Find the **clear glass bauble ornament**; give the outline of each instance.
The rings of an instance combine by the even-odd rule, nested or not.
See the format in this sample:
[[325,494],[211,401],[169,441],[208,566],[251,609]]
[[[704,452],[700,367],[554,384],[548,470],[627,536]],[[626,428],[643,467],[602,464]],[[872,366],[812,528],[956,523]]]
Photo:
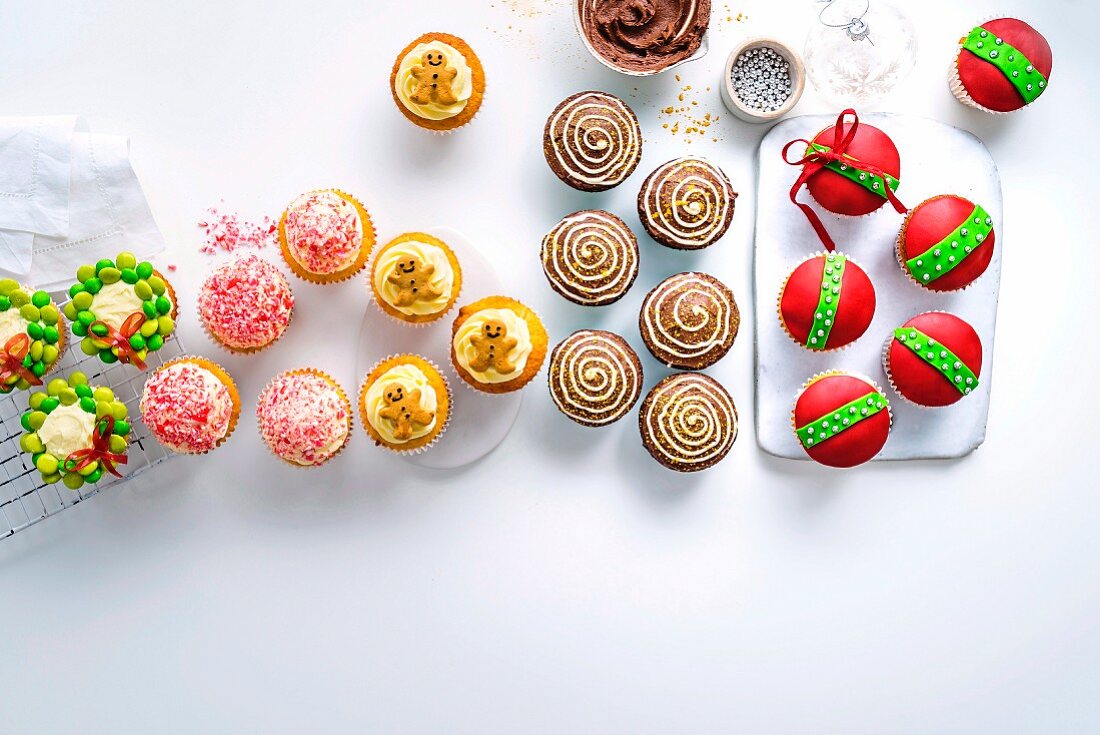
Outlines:
[[831,102],[838,105],[863,107],[882,98],[910,73],[915,63],[917,42],[913,27],[907,16],[885,0],[833,0],[821,8],[821,14],[807,38],[804,54],[804,60],[807,76],[815,88]]

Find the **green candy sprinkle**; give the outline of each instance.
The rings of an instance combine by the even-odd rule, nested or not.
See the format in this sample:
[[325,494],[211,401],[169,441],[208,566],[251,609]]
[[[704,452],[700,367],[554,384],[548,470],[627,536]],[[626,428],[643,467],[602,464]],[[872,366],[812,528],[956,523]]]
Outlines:
[[38,410],[33,410],[24,414],[27,424],[24,428],[28,428],[28,431],[36,431],[41,428],[47,416],[45,412]]
[[39,436],[36,433],[24,434],[20,441],[21,448],[26,452],[33,454],[37,454],[43,452],[45,448]]
[[103,363],[112,364],[118,361],[118,356],[112,352],[104,350],[99,352],[100,357]]
[[73,297],[72,302],[73,306],[79,311],[86,311],[91,308],[94,300],[93,294],[85,291],[80,293]]
[[170,312],[172,307],[171,303],[167,297],[162,295],[157,297],[155,304],[156,311],[161,315],[168,315]]
[[112,453],[120,454],[126,451],[127,447],[127,442],[125,438],[116,434],[112,434],[109,438],[109,448]]
[[30,303],[30,297],[25,293],[21,291],[13,291],[8,297],[12,306],[19,308]]
[[69,384],[75,386],[84,385],[88,385],[88,377],[82,372],[76,371],[71,373],[68,380]]
[[86,482],[93,484],[97,483],[103,476],[103,472],[102,468],[97,467],[94,471],[85,477]]
[[99,272],[98,276],[104,284],[112,284],[118,282],[121,278],[121,271],[113,267],[108,267],[103,269]]
[[95,270],[97,275],[103,270],[107,268],[111,268],[115,265],[113,260],[109,259],[100,259],[95,265]]
[[89,331],[94,335],[100,337],[106,337],[109,333],[109,327],[105,324],[101,323],[97,323],[89,326]]
[[78,474],[84,477],[89,475],[95,472],[99,467],[98,461],[94,461],[78,470]]
[[27,334],[34,340],[40,340],[43,336],[43,328],[36,322],[32,322],[27,325]]
[[92,414],[96,414],[96,403],[90,396],[81,396],[79,400],[79,405],[81,409],[87,413]]
[[69,293],[70,298],[74,298],[78,294],[84,291],[83,283],[74,283],[70,288],[68,293]]
[[0,280],[0,295],[7,296],[19,288],[18,282],[13,279],[5,278]]
[[43,475],[42,480],[47,484],[55,484],[60,481],[62,477],[60,473],[56,473],[48,475]]
[[71,302],[66,303],[62,310],[64,314],[70,321],[74,321],[77,319],[78,311],[75,305]]
[[144,337],[139,333],[131,336],[129,342],[131,347],[135,350],[140,350],[144,349],[146,345],[146,341]]
[[97,294],[102,289],[103,283],[98,277],[94,277],[87,280],[84,284],[86,291],[92,294]]
[[21,417],[20,422],[23,429],[27,432],[32,432],[37,429],[33,428],[29,422],[30,417],[33,412],[31,411],[26,411]]
[[83,283],[96,276],[95,266],[89,265],[83,265],[78,268],[76,276],[79,282]]
[[158,315],[155,302],[151,301],[142,301],[142,310],[145,316],[153,320]]
[[57,395],[61,404],[65,406],[73,405],[79,400],[77,395],[73,389],[67,387]]
[[61,404],[58,398],[54,396],[49,396],[41,403],[40,409],[44,412],[49,414]]
[[92,356],[99,353],[99,349],[90,337],[85,337],[81,340],[80,345],[81,351],[86,355]]
[[59,332],[56,326],[48,325],[42,329],[42,339],[49,344],[54,344],[58,342],[59,338]]
[[110,411],[111,415],[118,421],[125,420],[128,415],[128,409],[124,403],[117,401],[111,404]]
[[32,362],[39,362],[42,360],[44,345],[40,340],[35,340],[31,345],[28,351],[28,356],[31,358]]
[[0,295],[0,311],[6,311],[11,308],[11,303],[9,298],[5,295]]
[[93,313],[87,310],[82,310],[77,313],[76,318],[82,323],[86,326],[89,326],[95,321],[95,317]]
[[151,300],[154,294],[152,289],[147,281],[140,281],[134,285],[134,291],[138,298],[144,301]]
[[46,365],[41,362],[33,364],[33,365],[30,369],[33,375],[40,379],[45,373],[46,369]]
[[149,279],[153,274],[154,270],[152,264],[146,260],[136,265],[136,271],[141,279]]
[[41,321],[48,325],[56,325],[60,320],[60,316],[56,306],[52,304],[50,304],[40,308]]
[[42,360],[45,365],[51,365],[56,362],[59,355],[59,351],[57,346],[53,344],[48,344],[43,347]]
[[74,472],[65,473],[62,478],[63,484],[68,488],[72,490],[76,490],[82,487],[85,481],[83,476]]
[[124,420],[115,420],[114,433],[124,437],[128,435],[131,429],[130,424]]
[[123,268],[121,271],[121,280],[126,283],[131,285],[136,284],[139,279],[137,272],[132,268]]
[[83,337],[87,335],[87,325],[78,320],[73,322],[72,326],[72,330],[74,334],[78,336]]
[[162,279],[156,276],[151,276],[147,281],[154,294],[159,296],[164,294],[166,290],[166,284]]
[[101,402],[108,403],[113,402],[115,397],[113,391],[105,386],[101,386],[93,389],[93,396],[97,403]]
[[38,410],[47,396],[40,392],[34,392],[29,396],[28,402],[31,409]]
[[40,318],[40,313],[39,308],[30,303],[27,303],[20,308],[20,316],[24,319],[30,322],[37,322]]
[[68,383],[62,378],[55,378],[47,383],[47,392],[49,396],[57,396],[63,390],[68,387]]
[[44,291],[36,291],[32,296],[32,304],[39,308],[49,305],[51,301],[49,294]]
[[156,318],[151,318],[142,324],[139,331],[142,336],[146,338],[151,337],[157,333],[158,326],[158,322]]
[[93,394],[92,387],[86,384],[74,384],[71,380],[69,384],[73,385],[74,389],[79,396],[91,398]]
[[154,352],[162,348],[163,344],[163,336],[156,334],[147,339],[147,349]]
[[158,319],[158,334],[162,336],[168,336],[174,329],[174,320],[169,316],[160,316]]
[[119,268],[124,270],[137,268],[137,259],[131,252],[123,252],[118,254],[115,260],[115,265]]

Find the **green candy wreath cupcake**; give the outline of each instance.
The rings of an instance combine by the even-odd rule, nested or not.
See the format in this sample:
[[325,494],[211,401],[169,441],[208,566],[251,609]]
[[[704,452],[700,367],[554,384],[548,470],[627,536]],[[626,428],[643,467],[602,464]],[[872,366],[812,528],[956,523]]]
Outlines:
[[81,338],[80,347],[86,355],[98,355],[104,363],[124,362],[144,370],[147,355],[160,349],[174,329],[178,310],[174,291],[168,281],[146,261],[138,262],[134,254],[123,252],[114,259],[103,259],[92,265],[82,265],[77,271],[77,282],[69,289],[70,301],[64,306],[64,314],[71,321],[73,333]]
[[21,423],[25,432],[20,441],[21,449],[29,453],[44,482],[52,484],[61,481],[69,488],[75,490],[87,483],[97,483],[106,472],[120,477],[117,466],[126,463],[127,437],[131,431],[125,404],[118,400],[110,388],[91,386],[83,373],[73,372],[68,379],[58,378],[50,380],[45,389],[31,392],[29,399],[30,408],[22,416]]
[[41,379],[56,366],[64,347],[65,326],[58,309],[47,292],[28,288],[11,279],[0,279],[0,395],[41,384]]

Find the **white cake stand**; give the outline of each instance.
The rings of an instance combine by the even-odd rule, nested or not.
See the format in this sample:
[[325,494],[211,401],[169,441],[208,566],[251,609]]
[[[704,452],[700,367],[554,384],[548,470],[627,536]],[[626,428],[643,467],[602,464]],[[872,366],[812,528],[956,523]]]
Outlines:
[[[997,244],[988,270],[966,290],[943,294],[925,290],[908,280],[896,260],[895,243],[903,218],[888,205],[862,218],[840,218],[817,207],[803,188],[798,200],[810,202],[837,243],[837,250],[853,257],[866,270],[876,289],[877,309],[867,333],[846,349],[816,354],[796,344],[783,332],[777,317],[778,295],[785,277],[802,259],[824,249],[802,212],[789,201],[789,191],[800,170],[783,162],[779,153],[786,142],[798,138],[812,139],[823,128],[835,125],[835,116],[805,116],[782,121],[769,131],[760,144],[755,247],[756,388],[757,441],[764,451],[783,458],[808,459],[791,429],[791,409],[802,384],[815,374],[832,369],[850,370],[871,377],[887,393],[894,422],[889,439],[876,460],[953,459],[970,453],[984,441],[993,371],[993,349],[1002,256],[1006,243],[1000,182],[996,167],[985,145],[971,133],[931,119],[872,113],[859,119],[886,131],[900,150],[902,182],[897,195],[910,208],[937,194],[958,194],[982,205],[993,218]],[[932,310],[950,311],[969,322],[979,334],[984,352],[978,390],[950,407],[926,409],[907,402],[888,386],[881,362],[883,347],[892,330],[917,314]]]
[[[410,353],[419,355],[435,363],[446,378],[451,388],[453,400],[449,428],[435,445],[422,453],[402,455],[410,464],[437,469],[453,469],[478,461],[499,445],[511,430],[522,403],[522,390],[500,395],[482,393],[468,387],[457,375],[450,361],[451,328],[458,307],[484,297],[503,293],[499,275],[468,238],[453,229],[442,227],[433,227],[423,231],[449,244],[462,267],[463,287],[456,308],[437,321],[421,327],[400,323],[382,312],[374,302],[368,305],[362,325],[356,355],[356,375],[363,377],[379,361],[392,355]],[[355,399],[358,414],[358,395]]]

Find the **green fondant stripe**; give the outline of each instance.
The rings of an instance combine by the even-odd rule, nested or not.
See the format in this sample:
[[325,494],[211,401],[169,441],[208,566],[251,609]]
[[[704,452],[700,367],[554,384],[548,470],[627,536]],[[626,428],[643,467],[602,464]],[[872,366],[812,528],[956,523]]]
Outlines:
[[876,391],[871,392],[841,407],[834,412],[797,429],[796,433],[803,446],[809,448],[838,435],[863,420],[880,412],[888,407],[888,401],[884,395]]
[[805,346],[813,350],[825,350],[839,302],[843,275],[845,270],[846,256],[830,252],[825,259],[822,278],[822,285],[812,327],[807,337]]
[[[865,188],[885,198],[886,194],[883,178],[860,169],[858,160],[850,157],[844,156],[849,163],[837,161],[828,161],[824,165],[831,170],[861,185]],[[815,151],[824,152],[831,150],[829,146],[811,142],[806,151],[807,155]],[[887,174],[886,180],[895,192],[900,186],[900,180]]]
[[1002,39],[979,26],[972,29],[965,41],[963,47],[984,61],[998,68],[1016,89],[1025,102],[1029,104],[1041,95],[1046,87],[1047,81],[1044,75],[1038,71],[1025,55]]
[[969,217],[945,238],[924,252],[906,261],[909,270],[918,282],[925,283],[936,280],[951,271],[977,248],[989,235],[992,230],[992,220],[987,213],[980,205],[976,205]]
[[919,330],[912,328],[900,327],[894,330],[895,339],[907,347],[923,360],[935,368],[962,394],[968,394],[978,386],[978,376],[950,350],[943,345]]

